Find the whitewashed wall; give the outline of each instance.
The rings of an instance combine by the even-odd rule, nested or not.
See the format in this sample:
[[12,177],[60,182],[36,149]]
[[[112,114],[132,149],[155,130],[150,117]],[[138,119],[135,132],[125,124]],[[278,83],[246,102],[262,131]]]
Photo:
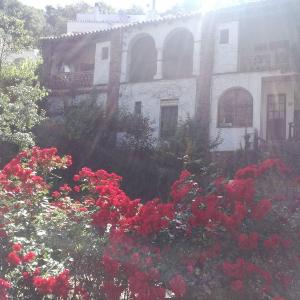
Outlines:
[[[238,38],[239,32],[239,22],[230,22],[228,23],[221,23],[216,26],[215,37],[215,42],[214,65],[214,73],[219,73],[236,72],[238,69],[238,46],[239,42]],[[227,29],[229,32],[229,40],[228,44],[220,44],[220,35],[221,31]]]
[[[247,133],[254,133],[255,129],[258,130],[260,137],[266,139],[266,102],[267,94],[272,93],[285,93],[287,96],[287,113],[286,117],[287,127],[287,137],[288,135],[288,123],[293,122],[294,83],[287,81],[280,84],[274,79],[277,77],[282,79],[282,74],[279,72],[262,72],[260,73],[233,73],[214,76],[212,82],[211,102],[210,135],[213,138],[219,135],[223,141],[215,151],[233,151],[239,149],[244,145],[245,128],[218,128],[218,102],[223,93],[229,89],[237,87],[243,88],[249,91],[253,98],[253,125],[251,128],[247,128]],[[268,85],[262,82],[273,80],[276,82]],[[286,77],[290,76],[286,73]]]
[[143,35],[148,34],[154,39],[157,51],[158,60],[157,65],[157,73],[155,79],[162,79],[162,61],[164,44],[166,39],[170,33],[177,29],[187,29],[193,34],[194,42],[193,72],[193,75],[199,75],[200,63],[201,35],[201,17],[198,18],[182,19],[178,19],[175,21],[153,24],[143,25],[142,29],[137,26],[127,29],[123,36],[122,62],[121,75],[121,82],[128,82],[128,68],[130,64],[129,57],[130,48],[136,39]]
[[178,99],[178,122],[183,121],[187,119],[187,117],[193,117],[195,113],[196,85],[196,81],[193,77],[192,79],[181,79],[174,81],[165,80],[141,83],[129,83],[121,85],[119,103],[120,107],[130,112],[134,111],[135,102],[140,101],[142,102],[142,112],[144,116],[149,118],[151,125],[154,130],[153,137],[158,138],[159,134],[160,112],[161,100],[172,99]]

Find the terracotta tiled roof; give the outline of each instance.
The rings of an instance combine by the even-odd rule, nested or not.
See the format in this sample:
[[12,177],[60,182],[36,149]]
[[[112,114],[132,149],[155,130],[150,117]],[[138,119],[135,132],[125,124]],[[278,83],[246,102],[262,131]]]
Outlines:
[[76,33],[68,33],[57,36],[53,36],[45,37],[40,38],[41,41],[49,41],[53,40],[70,39],[77,38],[88,35],[114,31],[114,30],[125,29],[137,26],[152,24],[156,24],[174,20],[184,19],[197,16],[201,17],[201,13],[200,12],[196,12],[194,13],[184,14],[180,14],[168,16],[160,17],[140,22],[136,22],[128,24],[114,26],[110,28],[106,29]]

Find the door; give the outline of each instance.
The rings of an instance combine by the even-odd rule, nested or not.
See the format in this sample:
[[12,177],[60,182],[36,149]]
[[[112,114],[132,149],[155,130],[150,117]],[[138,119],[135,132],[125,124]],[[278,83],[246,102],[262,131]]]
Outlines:
[[278,141],[285,140],[286,138],[286,95],[284,94],[281,94],[277,95],[268,95],[267,98],[267,140],[270,141]]

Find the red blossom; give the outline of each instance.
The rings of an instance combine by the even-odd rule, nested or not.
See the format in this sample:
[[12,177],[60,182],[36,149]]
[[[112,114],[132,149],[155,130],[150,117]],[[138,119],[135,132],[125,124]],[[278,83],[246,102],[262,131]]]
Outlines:
[[236,280],[232,282],[230,286],[233,291],[235,292],[239,292],[243,291],[244,287],[244,285],[243,281],[239,280]]
[[12,249],[16,252],[17,252],[21,251],[22,247],[22,244],[18,243],[14,243],[12,246]]
[[22,264],[21,258],[18,256],[17,252],[13,251],[9,253],[7,257],[7,259],[8,263],[14,266],[16,266]]
[[169,280],[169,285],[171,289],[175,294],[176,297],[182,297],[185,295],[186,291],[187,288],[186,283],[183,277],[179,274],[177,274]]
[[238,244],[241,249],[246,250],[253,250],[257,249],[258,245],[259,237],[258,233],[254,232],[255,233],[250,233],[249,235],[245,234],[240,234],[238,238]]
[[31,251],[29,252],[22,258],[23,262],[28,263],[33,261],[34,259],[35,261],[36,255],[34,252]]
[[7,300],[9,299],[8,295],[8,291],[6,291],[12,287],[11,283],[10,283],[7,281],[1,278],[0,279],[0,299],[3,300]]
[[272,209],[272,205],[271,201],[267,199],[262,199],[264,200],[260,200],[260,201],[255,207],[252,212],[252,218],[256,220],[260,220],[264,218],[271,210]]

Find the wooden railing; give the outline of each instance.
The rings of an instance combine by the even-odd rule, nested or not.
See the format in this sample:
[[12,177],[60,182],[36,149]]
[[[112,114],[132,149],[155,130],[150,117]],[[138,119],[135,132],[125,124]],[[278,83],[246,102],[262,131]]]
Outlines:
[[62,73],[60,73],[49,78],[48,82],[46,84],[48,88],[55,90],[60,89],[81,88],[91,87],[93,84],[93,80],[94,72],[92,71],[86,71],[84,72]]

